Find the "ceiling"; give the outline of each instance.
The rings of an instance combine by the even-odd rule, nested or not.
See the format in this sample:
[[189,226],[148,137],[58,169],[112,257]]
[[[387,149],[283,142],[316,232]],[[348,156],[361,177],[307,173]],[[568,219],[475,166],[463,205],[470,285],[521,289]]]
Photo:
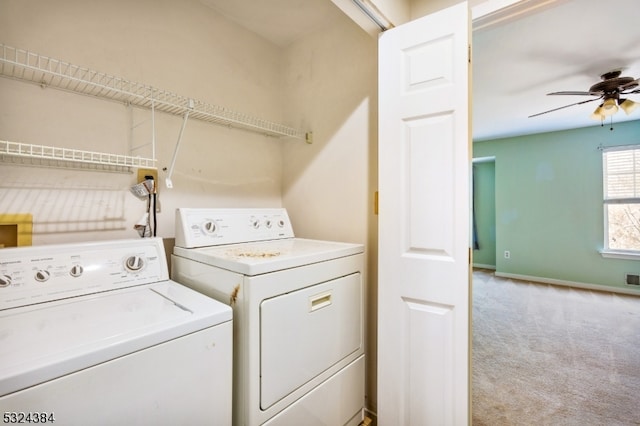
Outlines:
[[[600,75],[614,69],[623,69],[622,75],[640,78],[640,14],[636,0],[563,0],[557,5],[509,22],[505,22],[474,31],[473,37],[473,137],[475,141],[590,126],[600,126],[599,122],[591,120],[590,114],[597,106],[597,101],[570,107],[532,118],[527,116],[537,113],[590,99],[590,96],[546,96],[548,92],[567,91],[586,91],[594,84],[600,81]],[[329,0],[199,0],[204,4],[277,45],[283,47],[307,33],[330,26],[341,11]],[[629,117],[622,110],[613,116],[613,123],[640,118],[640,110],[636,111]],[[640,102],[640,93],[630,99]]]
[[[640,11],[637,0],[567,0],[554,7],[515,21],[476,31],[473,36],[473,103],[474,141],[557,130],[601,125],[589,117],[599,102],[590,102],[531,118],[526,118],[530,115],[590,99],[592,96],[546,96],[547,93],[561,91],[588,91],[591,86],[600,81],[600,75],[614,69],[625,69],[622,75],[640,78]],[[613,123],[640,118],[640,109],[628,117],[621,109],[613,118]],[[635,94],[630,99],[640,102],[640,94]]]

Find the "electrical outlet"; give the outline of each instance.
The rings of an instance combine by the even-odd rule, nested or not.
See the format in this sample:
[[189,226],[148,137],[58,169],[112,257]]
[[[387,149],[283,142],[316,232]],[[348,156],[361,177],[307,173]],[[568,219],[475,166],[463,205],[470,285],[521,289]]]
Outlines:
[[153,176],[154,181],[157,182],[158,177],[158,173],[156,169],[146,169],[140,168],[137,175],[138,183],[140,183],[146,180],[145,176]]
[[153,193],[156,194],[155,201],[155,209],[156,213],[160,213],[161,211],[158,193],[159,184],[158,179],[158,173],[157,169],[151,169],[139,168],[137,172],[138,185],[147,180],[146,176],[153,176],[154,184],[151,188],[147,188],[147,190],[152,190]]
[[510,259],[511,257],[510,251],[506,250],[504,252],[504,258],[506,259]]

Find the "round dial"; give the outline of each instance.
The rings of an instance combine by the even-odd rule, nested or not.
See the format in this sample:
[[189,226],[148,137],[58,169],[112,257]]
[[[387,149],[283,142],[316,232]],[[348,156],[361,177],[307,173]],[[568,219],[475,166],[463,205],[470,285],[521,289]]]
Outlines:
[[205,234],[213,234],[217,231],[217,226],[215,222],[213,221],[207,221],[202,225],[202,229]]
[[135,272],[139,271],[143,268],[145,263],[143,258],[137,255],[132,255],[127,258],[125,262],[125,268],[130,271]]
[[260,226],[260,222],[257,218],[253,217],[250,220],[250,224],[254,229],[258,229]]
[[265,222],[266,227],[270,229],[272,226],[272,221],[269,219],[268,218]]
[[50,277],[50,275],[49,271],[45,270],[38,270],[35,275],[35,277],[36,281],[43,282],[47,281]]
[[281,218],[278,222],[278,226],[281,228],[283,228],[285,224],[284,220],[282,219]]
[[0,275],[0,287],[6,287],[10,285],[12,281],[12,277],[9,275]]
[[82,275],[83,271],[83,267],[80,265],[74,265],[70,270],[70,275],[73,277],[78,277]]

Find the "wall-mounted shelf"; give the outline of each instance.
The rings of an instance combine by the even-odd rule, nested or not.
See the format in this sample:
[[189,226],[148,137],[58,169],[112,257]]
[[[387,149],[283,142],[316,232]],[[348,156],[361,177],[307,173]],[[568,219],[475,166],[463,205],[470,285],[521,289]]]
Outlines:
[[134,168],[141,168],[156,169],[156,160],[152,159],[105,153],[62,148],[5,141],[0,141],[0,156],[3,160],[6,157],[12,159],[37,159],[47,163],[38,165],[48,165],[52,166],[73,163],[79,163],[87,165],[94,165],[98,168],[117,171],[128,171]]
[[43,87],[51,87],[63,90],[121,102],[127,104],[156,110],[183,117],[188,111],[189,118],[246,130],[274,137],[290,137],[311,142],[311,134],[292,128],[189,98],[156,88],[78,66],[32,52],[0,44],[0,76],[17,79],[37,84]]

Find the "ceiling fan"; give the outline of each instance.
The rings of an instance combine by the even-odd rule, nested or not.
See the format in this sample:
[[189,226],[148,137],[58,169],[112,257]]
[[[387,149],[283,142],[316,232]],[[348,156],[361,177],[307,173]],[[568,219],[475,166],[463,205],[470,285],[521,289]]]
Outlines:
[[640,79],[635,79],[632,77],[620,77],[622,70],[613,70],[601,75],[601,81],[591,86],[589,91],[564,91],[548,93],[547,95],[566,95],[589,96],[595,96],[595,98],[563,106],[528,116],[530,118],[569,107],[599,100],[603,100],[591,115],[591,118],[602,121],[606,117],[615,114],[618,110],[620,106],[628,115],[638,107],[640,103],[634,101],[627,98],[620,98],[621,95],[640,93]]

